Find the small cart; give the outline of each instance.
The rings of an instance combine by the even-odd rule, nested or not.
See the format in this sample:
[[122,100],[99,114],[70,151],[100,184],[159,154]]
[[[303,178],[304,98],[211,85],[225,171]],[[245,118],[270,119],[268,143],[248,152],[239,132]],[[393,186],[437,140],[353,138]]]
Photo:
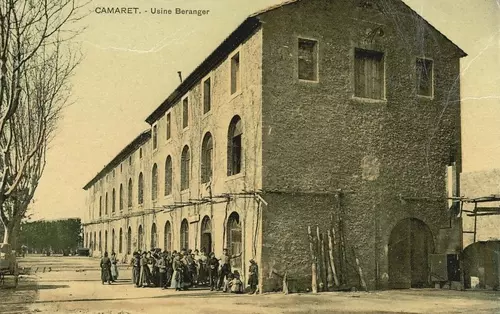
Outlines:
[[17,264],[15,251],[12,251],[10,244],[2,243],[0,246],[0,285],[3,286],[7,284],[7,279],[12,276],[14,287],[17,287],[18,284],[19,272],[18,264]]

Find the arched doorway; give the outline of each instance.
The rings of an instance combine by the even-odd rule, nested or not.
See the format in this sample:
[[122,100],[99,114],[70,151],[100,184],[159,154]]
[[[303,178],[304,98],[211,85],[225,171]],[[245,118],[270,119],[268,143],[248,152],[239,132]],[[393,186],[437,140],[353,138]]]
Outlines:
[[171,252],[172,248],[172,232],[170,220],[165,223],[164,232],[164,249],[169,252]]
[[202,221],[201,228],[201,239],[200,244],[201,242],[201,246],[200,248],[205,251],[205,252],[208,256],[208,253],[212,252],[212,236],[211,221],[209,217],[205,216]]
[[388,249],[389,269],[389,287],[394,289],[409,288],[420,288],[429,286],[430,280],[429,254],[432,254],[434,250],[434,243],[432,234],[429,228],[423,221],[413,218],[407,218],[399,222],[392,230],[390,236]]
[[152,224],[151,233],[151,248],[157,248],[157,231],[156,224],[154,223]]
[[138,232],[138,249],[143,250],[144,250],[143,245],[144,241],[143,243],[143,230],[142,225],[139,225]]
[[128,228],[127,237],[127,254],[129,254],[129,256],[132,252],[132,232],[131,227]]
[[[240,219],[238,213],[234,212],[229,216],[227,223],[227,247],[229,250],[229,254],[233,255],[238,254],[242,251],[242,232]],[[232,259],[231,260],[231,266],[235,268],[241,268],[241,264],[242,256]]]

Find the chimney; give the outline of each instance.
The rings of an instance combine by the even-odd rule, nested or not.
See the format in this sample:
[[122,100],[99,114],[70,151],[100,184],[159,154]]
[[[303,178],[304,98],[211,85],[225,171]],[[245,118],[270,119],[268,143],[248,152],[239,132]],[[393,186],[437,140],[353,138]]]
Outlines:
[[176,72],[178,73],[181,84],[183,82],[182,75],[181,71]]

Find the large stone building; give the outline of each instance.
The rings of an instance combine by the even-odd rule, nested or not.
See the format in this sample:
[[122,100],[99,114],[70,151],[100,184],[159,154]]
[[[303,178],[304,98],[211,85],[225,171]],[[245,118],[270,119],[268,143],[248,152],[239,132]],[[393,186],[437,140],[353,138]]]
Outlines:
[[[451,215],[446,197],[457,193],[461,161],[460,116],[460,58],[466,54],[401,1],[304,0],[287,2],[251,15],[215,49],[146,120],[150,127],[127,146],[95,177],[84,187],[88,194],[88,205],[85,217],[85,244],[93,248],[95,254],[111,249],[123,256],[138,248],[160,247],[169,250],[202,248],[220,254],[225,246],[233,253],[242,252],[242,256],[233,261],[233,266],[246,274],[249,259],[254,258],[260,266],[260,282],[265,290],[278,289],[285,271],[296,289],[311,288],[311,266],[307,227],[324,231],[334,225],[341,241],[335,244],[338,268],[347,282],[357,282],[353,254],[358,258],[369,288],[422,286],[429,283],[429,253],[457,253],[460,249],[461,225]],[[447,170],[451,183],[447,185]]]

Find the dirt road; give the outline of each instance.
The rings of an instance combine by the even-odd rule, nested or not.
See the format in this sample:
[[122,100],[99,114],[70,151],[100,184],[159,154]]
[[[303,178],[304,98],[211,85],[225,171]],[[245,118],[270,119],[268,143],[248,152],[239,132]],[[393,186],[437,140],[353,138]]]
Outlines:
[[23,266],[32,266],[33,273],[38,266],[38,273],[22,278],[19,290],[0,289],[0,313],[123,313],[207,313],[383,313],[500,313],[500,293],[481,291],[417,290],[382,291],[363,293],[344,293],[292,294],[286,296],[281,294],[247,295],[234,295],[204,290],[195,290],[179,292],[154,288],[134,288],[130,281],[130,271],[122,267],[119,282],[113,285],[102,285],[99,279],[98,260],[78,257],[28,257],[21,261]]

